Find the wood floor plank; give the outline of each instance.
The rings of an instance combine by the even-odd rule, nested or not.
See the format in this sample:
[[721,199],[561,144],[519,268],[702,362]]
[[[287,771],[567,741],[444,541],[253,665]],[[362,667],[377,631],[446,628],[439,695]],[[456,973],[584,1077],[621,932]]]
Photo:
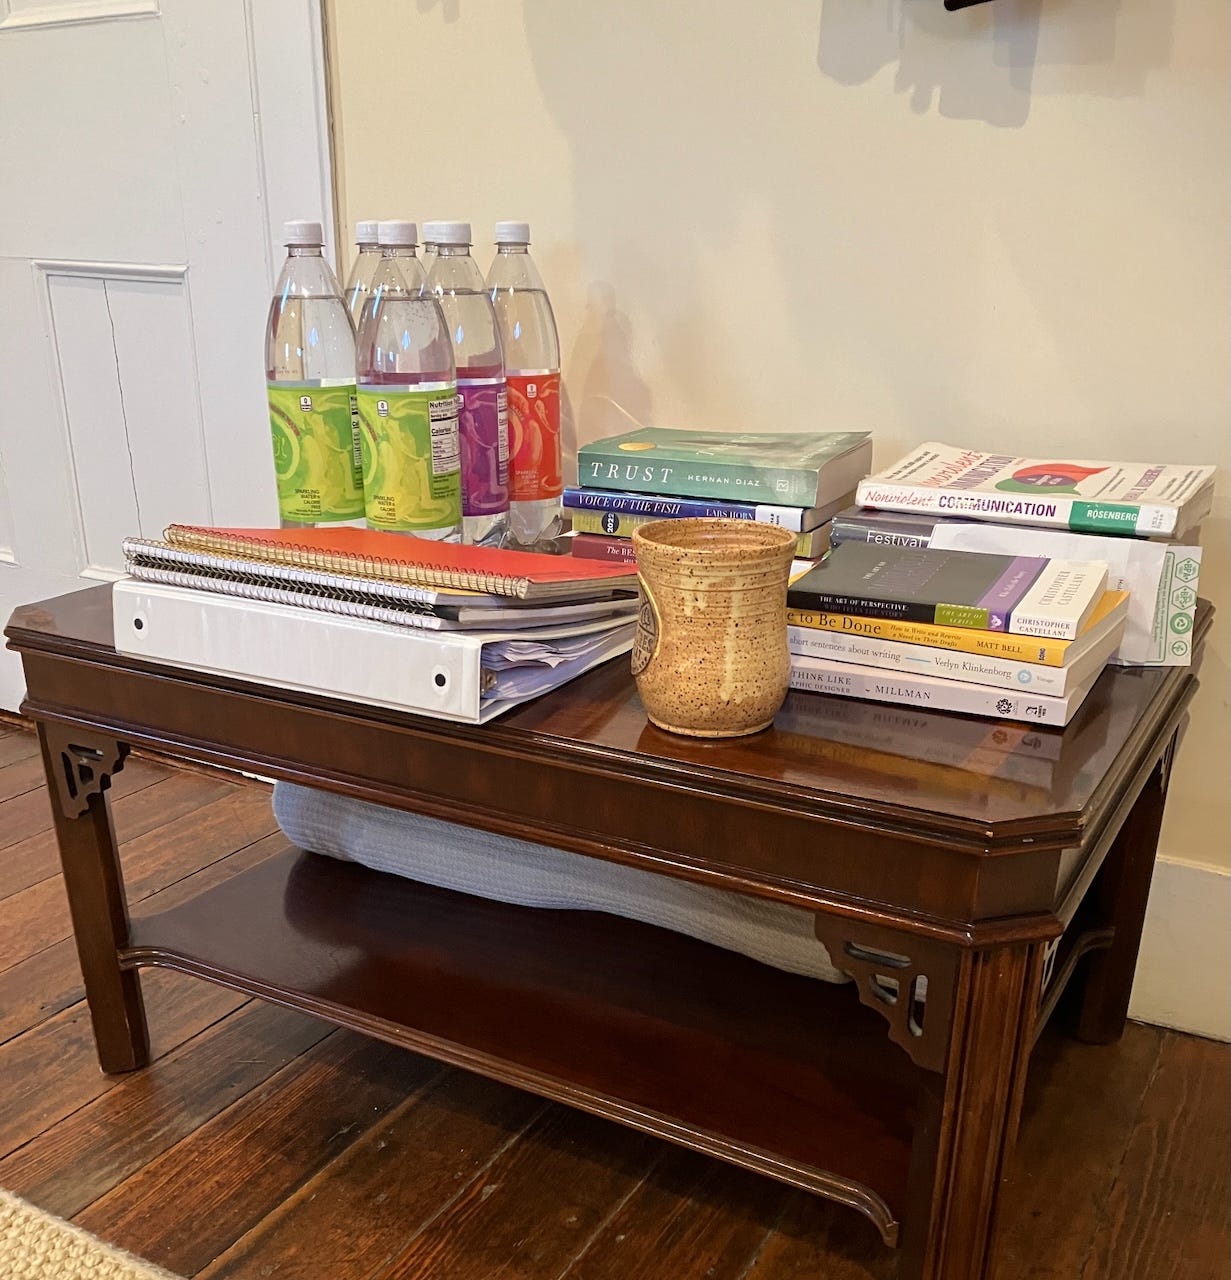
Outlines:
[[[75,945],[70,936],[0,973],[0,1045],[84,997]],[[173,906],[286,849],[289,845],[279,831],[227,857],[210,864],[142,900],[134,902],[134,915]]]
[[[80,1002],[0,1047],[0,1080],[5,1082],[0,1094],[0,1157],[5,1156],[69,1114],[110,1090],[123,1077],[105,1076],[99,1069],[87,1008]],[[142,980],[155,1058],[163,1055],[246,1003],[246,997],[217,986],[167,971],[153,971]]]
[[533,1096],[464,1072],[450,1071],[419,1097],[410,1099],[356,1142],[200,1273],[196,1280],[231,1280],[275,1274],[279,1280],[318,1280],[322,1277],[365,1277],[389,1265],[405,1240],[423,1231],[490,1163],[508,1149],[547,1105]]
[[77,1215],[76,1224],[181,1275],[195,1274],[259,1222],[314,1173],[412,1093],[420,1091],[444,1069],[429,1059],[348,1031],[339,1031],[315,1046],[227,1110],[219,1114]]
[[[113,800],[112,813],[118,841],[122,844],[223,796],[242,789],[236,784],[179,771],[151,786]],[[7,848],[0,860],[0,900],[41,880],[59,874],[59,860],[54,831],[49,828]]]
[[[801,1193],[791,1198],[782,1217],[764,1243],[747,1280],[834,1280],[897,1280],[897,1253],[885,1246],[870,1221],[853,1210]],[[1005,1272],[997,1280],[1017,1280]]]
[[[187,875],[200,866],[227,854],[229,845],[243,847],[272,833],[276,828],[267,796],[256,790],[235,789],[213,801],[122,845],[121,860],[129,902],[137,901]],[[67,898],[61,878],[57,875],[38,882],[0,901],[0,972],[72,934]]]
[[30,755],[11,762],[0,765],[0,803],[44,785],[44,775],[41,757],[35,748]]
[[624,1280],[631,1276],[681,1280],[744,1280],[788,1203],[797,1193],[784,1185],[686,1151],[666,1149],[645,1178],[590,1241],[581,1255],[562,1274],[561,1280]]
[[583,1250],[645,1176],[661,1145],[655,1140],[607,1121],[554,1106],[466,1187],[444,1216],[419,1233],[388,1266],[371,1273],[365,1280],[538,1280],[559,1275]]
[[0,767],[5,767],[19,761],[40,756],[37,737],[33,732],[25,732],[14,729],[10,729],[0,735]]
[[[0,803],[0,849],[5,849],[40,832],[51,829],[52,822],[49,798],[45,789],[38,789]],[[113,798],[134,793],[170,776],[171,770],[166,766],[144,758],[136,758],[129,761],[112,781],[111,790]]]
[[[1116,1045],[1075,1047],[1055,1029],[1049,1029],[1036,1049],[1028,1082],[1017,1148],[1005,1189],[998,1247],[1008,1267],[1023,1280],[1050,1280],[1054,1275],[1079,1276],[1097,1234],[1103,1229],[1112,1174],[1122,1163],[1142,1101],[1154,1075],[1163,1043],[1163,1033],[1155,1028],[1132,1023]],[[1039,1240],[1047,1240],[1047,1250],[1039,1250]]]
[[0,1162],[0,1185],[63,1218],[74,1216],[327,1036],[334,1030],[327,1024],[298,1012],[254,1000],[186,1042],[150,1067],[121,1077],[112,1089],[31,1140]]
[[1231,1193],[1231,1111],[1227,1108],[1231,1071],[1225,1045],[1166,1032],[1157,1072],[1134,1124],[1126,1155],[1109,1198],[1105,1225],[1098,1234],[1081,1276],[1083,1280],[1110,1280],[1114,1277],[1140,1276],[1155,1280],[1205,1280],[1227,1274],[1231,1248],[1228,1206]]

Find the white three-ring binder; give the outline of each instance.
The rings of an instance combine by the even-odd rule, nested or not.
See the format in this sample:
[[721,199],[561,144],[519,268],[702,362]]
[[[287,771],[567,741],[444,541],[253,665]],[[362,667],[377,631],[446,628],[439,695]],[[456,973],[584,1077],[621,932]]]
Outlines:
[[[626,615],[529,630],[474,632],[431,631],[124,578],[113,586],[114,639],[117,651],[174,666],[467,723],[482,723],[550,686],[631,649],[634,622]],[[531,646],[542,655],[532,664],[541,676],[533,693],[512,679],[507,697],[500,691],[508,668],[507,647]]]

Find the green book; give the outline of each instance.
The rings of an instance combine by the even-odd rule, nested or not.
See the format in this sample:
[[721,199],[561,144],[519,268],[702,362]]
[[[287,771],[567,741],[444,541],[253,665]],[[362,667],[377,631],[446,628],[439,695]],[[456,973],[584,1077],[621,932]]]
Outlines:
[[660,495],[725,499],[806,507],[823,506],[853,489],[870,469],[872,448],[870,432],[731,433],[645,428],[583,445],[578,454],[579,481],[582,486]]

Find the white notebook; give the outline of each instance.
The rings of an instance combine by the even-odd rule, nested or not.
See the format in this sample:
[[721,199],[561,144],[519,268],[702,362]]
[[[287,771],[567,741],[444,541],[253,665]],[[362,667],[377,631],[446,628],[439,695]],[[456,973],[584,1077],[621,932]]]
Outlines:
[[434,632],[175,586],[123,579],[113,585],[114,640],[117,651],[153,661],[239,679],[467,723],[482,723],[630,649],[635,623],[628,616],[612,616],[564,625],[506,632]]

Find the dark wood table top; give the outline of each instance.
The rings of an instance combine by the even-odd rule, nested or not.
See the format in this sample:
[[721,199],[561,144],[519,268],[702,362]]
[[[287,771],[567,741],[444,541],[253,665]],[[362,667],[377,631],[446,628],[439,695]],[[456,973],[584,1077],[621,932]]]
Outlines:
[[[707,795],[724,802],[714,830],[703,831],[699,808],[670,819],[679,874],[780,897],[807,885],[878,899],[895,895],[865,874],[836,877],[832,860],[798,847],[819,822],[843,828],[871,858],[881,839],[977,858],[1089,846],[1162,751],[1197,686],[1193,668],[1108,668],[1064,731],[793,691],[770,729],[742,739],[708,740],[672,736],[648,723],[625,660],[616,660],[484,726],[464,725],[153,664],[114,652],[110,588],[101,586],[17,609],[5,631],[11,646],[25,655],[34,711],[55,718],[57,698],[69,709],[79,688],[109,699],[106,720],[142,724],[142,708],[128,705],[139,690],[144,702],[175,689],[200,712],[208,689],[258,696],[262,706],[325,712],[340,729],[390,728],[422,754],[420,765],[443,771],[433,788],[442,803],[406,806],[550,842],[665,870],[662,847],[642,856],[656,828],[642,815],[606,819],[605,842],[568,837],[587,823],[599,792],[584,790],[586,779],[606,780],[613,807],[654,806],[666,813],[673,797]],[[540,812],[537,832],[495,813],[525,803],[525,784],[553,770],[576,777],[575,809],[549,837]],[[473,816],[459,798],[449,808],[447,773],[478,749],[544,772],[509,772],[501,799],[475,795]],[[969,884],[949,899],[932,891],[929,864],[911,865],[921,911],[951,918],[979,919],[1012,913],[1016,899]],[[1048,910],[1073,880],[1071,857],[1047,891]],[[384,767],[374,748],[355,770],[370,778]],[[369,797],[399,803],[396,793],[373,782]],[[313,781],[311,771],[279,770],[271,762],[270,773]],[[1203,605],[1196,638],[1207,630],[1213,610]],[[114,678],[128,671],[148,678],[139,685]],[[1037,883],[1030,896],[1035,911],[1045,903]],[[743,853],[723,852],[727,831]],[[363,787],[336,785],[357,795]],[[617,798],[619,783],[633,788]]]

